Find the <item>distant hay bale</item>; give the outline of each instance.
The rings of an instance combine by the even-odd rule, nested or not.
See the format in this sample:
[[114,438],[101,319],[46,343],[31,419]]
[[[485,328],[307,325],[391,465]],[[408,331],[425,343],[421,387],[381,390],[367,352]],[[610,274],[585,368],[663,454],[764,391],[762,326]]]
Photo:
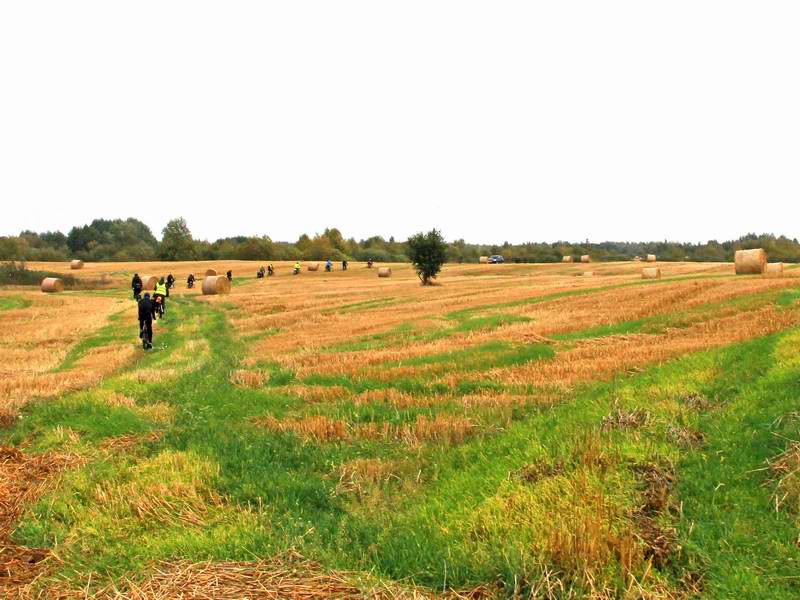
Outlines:
[[582,255],[580,260],[581,260],[582,263],[587,263],[591,262],[591,256],[589,255]]
[[70,268],[73,270],[78,270],[83,269],[85,263],[81,260],[72,260],[70,264]]
[[642,279],[661,279],[661,268],[657,267],[642,268]]
[[573,261],[573,257],[571,256],[563,256],[562,261],[564,263],[572,263]]
[[210,268],[205,271],[205,277],[213,277],[218,275],[218,273],[216,269]]
[[636,262],[641,262],[642,260],[643,259],[639,256],[636,256],[632,259]]
[[382,278],[389,277],[391,277],[392,273],[392,269],[388,267],[380,267],[378,270],[378,276]]
[[202,295],[213,295],[229,293],[231,289],[230,281],[225,276],[212,276],[204,278],[202,286]]
[[489,257],[487,256],[480,256],[479,259],[479,263],[482,264],[488,264],[489,262]]
[[64,284],[62,279],[58,278],[53,278],[49,277],[43,279],[41,283],[41,291],[47,293],[51,293],[62,292],[64,289]]
[[773,275],[782,276],[784,269],[784,263],[768,263],[766,266],[766,274]]
[[307,266],[307,270],[310,271],[318,271],[319,267],[319,263],[317,262],[313,262],[315,263],[309,263]]
[[155,287],[159,280],[158,276],[150,275],[141,276],[142,283],[142,287],[143,291],[154,291]]
[[656,262],[657,260],[657,258],[655,254],[648,254],[646,257],[646,262]]
[[587,272],[583,272],[582,276],[587,277],[592,277],[594,276],[594,272],[592,271],[585,271]]
[[757,249],[743,250],[738,250],[735,254],[735,274],[762,274],[766,271],[767,257],[766,253],[762,248]]

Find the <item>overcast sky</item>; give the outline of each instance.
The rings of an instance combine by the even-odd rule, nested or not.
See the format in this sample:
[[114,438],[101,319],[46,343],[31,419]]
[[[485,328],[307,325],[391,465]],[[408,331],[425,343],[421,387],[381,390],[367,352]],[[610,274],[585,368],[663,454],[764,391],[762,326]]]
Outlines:
[[27,230],[65,230],[96,218],[137,217],[159,234],[168,218],[184,215],[196,237],[209,239],[238,234],[266,234],[279,241],[337,226],[346,236],[393,235],[399,238],[436,225],[449,240],[462,237],[475,242],[668,239],[686,241],[731,238],[753,231],[800,235],[800,1],[576,1],[532,2],[412,1],[150,2],[5,0],[0,7],[0,236]]

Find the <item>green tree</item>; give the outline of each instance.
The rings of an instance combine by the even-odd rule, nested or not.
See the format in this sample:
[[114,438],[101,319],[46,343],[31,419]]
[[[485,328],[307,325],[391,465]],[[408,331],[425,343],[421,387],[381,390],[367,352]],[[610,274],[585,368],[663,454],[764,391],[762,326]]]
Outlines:
[[192,236],[185,219],[181,218],[177,218],[169,221],[162,231],[162,241],[159,250],[159,257],[163,260],[177,261],[178,260],[191,260],[195,258],[195,247]]
[[439,230],[434,229],[427,233],[419,233],[409,238],[407,242],[407,253],[421,280],[423,285],[430,285],[440,271],[447,258],[448,247]]

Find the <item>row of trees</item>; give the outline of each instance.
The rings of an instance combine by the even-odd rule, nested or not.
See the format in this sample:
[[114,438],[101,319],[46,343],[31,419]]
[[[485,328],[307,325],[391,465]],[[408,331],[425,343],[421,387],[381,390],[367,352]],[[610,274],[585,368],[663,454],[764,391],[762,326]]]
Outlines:
[[[407,262],[410,257],[408,243],[376,236],[361,240],[346,239],[338,229],[331,228],[313,236],[304,234],[294,242],[276,242],[266,236],[256,237],[241,236],[219,239],[213,242],[194,239],[185,219],[173,219],[162,231],[162,240],[158,241],[147,225],[135,219],[114,220],[98,219],[87,225],[72,228],[68,233],[23,231],[19,236],[0,237],[0,260],[64,261],[75,258],[91,261],[192,260],[238,259],[243,260],[349,260],[362,261],[370,258],[379,262]],[[477,262],[480,256],[502,254],[507,262],[560,262],[563,256],[589,254],[596,260],[629,260],[636,256],[656,254],[659,260],[731,261],[736,249],[762,247],[766,249],[771,261],[800,262],[800,244],[797,239],[767,235],[748,234],[736,240],[691,244],[672,242],[537,243],[489,245],[471,244],[462,239],[447,243],[446,257],[449,262]]]

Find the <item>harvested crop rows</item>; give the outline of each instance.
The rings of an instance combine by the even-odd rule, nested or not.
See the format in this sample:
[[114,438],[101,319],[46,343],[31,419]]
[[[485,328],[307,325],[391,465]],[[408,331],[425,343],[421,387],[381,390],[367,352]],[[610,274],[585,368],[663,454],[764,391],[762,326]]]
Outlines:
[[[644,280],[636,263],[594,263],[585,278],[586,265],[448,265],[435,286],[422,287],[409,265],[393,265],[390,279],[359,263],[344,271],[291,274],[289,264],[276,264],[277,276],[256,280],[257,263],[224,263],[87,264],[73,276],[103,283],[102,289],[46,294],[27,288],[0,290],[0,415],[2,442],[0,485],[7,495],[0,533],[0,590],[16,597],[186,598],[469,597],[716,598],[746,590],[751,596],[796,598],[799,524],[797,450],[800,437],[800,270],[787,267],[781,277],[735,276],[732,264],[660,263],[662,279]],[[174,273],[179,283],[155,329],[155,350],[142,352],[128,283],[133,273]],[[189,272],[201,279],[208,267],[235,272],[231,292],[207,297],[184,287]],[[32,266],[70,273],[67,263]]]

